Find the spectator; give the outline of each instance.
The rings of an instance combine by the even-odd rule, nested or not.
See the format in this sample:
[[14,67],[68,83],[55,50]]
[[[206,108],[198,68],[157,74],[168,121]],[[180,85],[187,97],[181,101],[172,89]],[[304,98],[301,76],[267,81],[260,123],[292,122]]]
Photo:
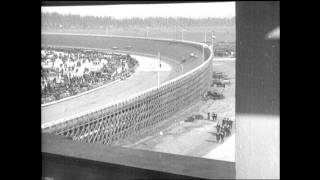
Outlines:
[[224,133],[222,132],[220,132],[220,137],[222,144],[224,141]]
[[216,140],[219,144],[220,140],[220,135],[218,131],[216,134]]

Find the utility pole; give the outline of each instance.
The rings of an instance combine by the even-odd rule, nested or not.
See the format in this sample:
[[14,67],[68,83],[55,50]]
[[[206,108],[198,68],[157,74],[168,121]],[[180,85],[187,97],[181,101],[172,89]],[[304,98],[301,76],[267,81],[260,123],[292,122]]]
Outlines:
[[181,33],[182,31],[182,40],[184,40],[184,31],[187,31],[184,29],[182,29]]
[[214,41],[216,38],[216,37],[212,31],[212,37],[211,35],[212,44],[211,42],[212,48],[211,46],[213,55],[214,58]]
[[158,54],[159,66],[157,68],[158,84],[159,87],[160,83],[159,71],[161,67],[160,54],[160,52],[158,52]]
[[149,27],[147,27],[147,35],[146,35],[148,39],[149,35]]
[[206,37],[206,30],[205,33],[205,44],[207,42]]
[[204,42],[202,46],[203,48],[202,47],[203,51],[202,53],[203,55],[203,64],[205,60],[204,59]]
[[[203,53],[202,51],[203,56],[203,64],[205,60],[204,59],[205,58],[204,55],[204,46],[205,42],[204,44],[203,42],[202,47]],[[204,37],[204,39],[205,39],[205,38]]]
[[184,30],[182,30],[182,40],[184,40],[183,35]]

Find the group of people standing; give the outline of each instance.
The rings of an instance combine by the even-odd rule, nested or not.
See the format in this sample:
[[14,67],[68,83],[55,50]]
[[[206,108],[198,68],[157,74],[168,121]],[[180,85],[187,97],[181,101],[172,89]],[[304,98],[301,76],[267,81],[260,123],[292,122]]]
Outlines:
[[[218,118],[217,113],[212,112],[211,115],[213,121],[217,120],[217,116]],[[208,112],[208,120],[210,120],[210,112]]]
[[217,142],[224,142],[224,137],[227,137],[231,135],[231,131],[233,123],[233,121],[228,118],[224,118],[223,120],[216,125],[216,131],[217,129],[216,136]]

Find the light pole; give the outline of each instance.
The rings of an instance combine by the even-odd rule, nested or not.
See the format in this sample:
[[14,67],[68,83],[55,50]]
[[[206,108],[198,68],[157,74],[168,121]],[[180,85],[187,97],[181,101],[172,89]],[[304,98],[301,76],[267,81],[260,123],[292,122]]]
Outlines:
[[207,42],[206,39],[206,30],[205,33],[205,44]]
[[213,58],[214,56],[214,49],[215,51],[214,46],[214,41],[216,38],[216,36],[212,33],[211,40],[212,40],[211,47],[212,45]]
[[159,68],[158,66],[157,69],[157,74],[158,78],[157,76],[158,82],[158,87],[160,84],[160,80],[159,73],[161,65],[160,58],[160,52],[158,52]]
[[182,31],[182,40],[184,40],[184,31],[187,31],[184,29],[182,29],[181,33]]
[[183,36],[184,29],[183,31],[182,29],[182,41],[184,39]]
[[[202,47],[203,53],[202,51],[203,57],[203,64],[205,60],[204,59],[204,46],[205,42],[203,42]],[[205,38],[204,37],[204,39],[205,39]]]

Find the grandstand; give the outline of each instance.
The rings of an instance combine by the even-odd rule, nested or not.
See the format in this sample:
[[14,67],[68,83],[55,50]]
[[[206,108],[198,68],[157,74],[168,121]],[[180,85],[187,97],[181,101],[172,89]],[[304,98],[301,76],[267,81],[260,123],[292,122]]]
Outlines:
[[63,48],[51,47],[42,47],[41,53],[42,57],[41,61],[42,67],[41,88],[42,92],[42,102],[45,103],[65,98],[103,85],[124,77],[127,78],[133,73],[138,65],[137,61],[129,55],[124,55],[92,50],[88,50],[77,48]]

